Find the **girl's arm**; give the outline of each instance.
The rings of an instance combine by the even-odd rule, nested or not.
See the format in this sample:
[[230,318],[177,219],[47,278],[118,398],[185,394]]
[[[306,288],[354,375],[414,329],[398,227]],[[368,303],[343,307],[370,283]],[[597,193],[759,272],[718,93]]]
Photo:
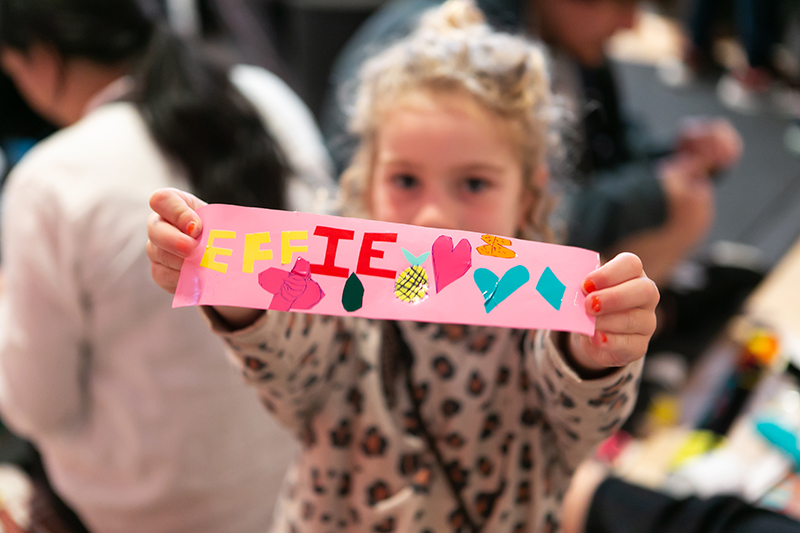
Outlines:
[[597,378],[584,378],[564,359],[560,345],[561,332],[537,331],[526,340],[526,357],[530,376],[542,406],[543,414],[558,440],[560,453],[570,468],[576,468],[600,442],[618,430],[629,416],[635,404],[642,367],[641,359],[611,370]]
[[554,332],[539,332],[525,343],[528,359],[535,363],[532,375],[537,382],[547,418],[556,434],[568,463],[573,469],[600,442],[619,428],[631,412],[636,398],[643,357],[655,328],[655,310],[659,296],[654,283],[647,278],[637,257],[631,254],[621,254],[588,276],[584,284],[587,312],[596,317],[596,333],[592,337]]
[[[339,354],[350,346],[350,335],[341,320],[316,315],[218,306],[203,308],[204,315],[212,330],[224,338],[230,348],[231,361],[241,369],[244,379],[256,388],[265,406],[288,427],[299,434],[305,426],[304,421],[316,412],[332,383]],[[155,191],[149,203],[154,212],[149,219],[147,251],[151,262],[152,277],[157,284],[170,293],[175,293],[183,261],[198,244],[197,238],[201,233],[201,220],[195,211],[206,203],[189,193],[170,188]]]
[[336,372],[352,344],[352,333],[343,320],[337,317],[291,312],[263,311],[255,322],[245,328],[231,329],[214,308],[205,307],[204,315],[212,330],[223,338],[229,347],[229,359],[239,369],[245,381],[255,388],[264,406],[285,426],[297,436],[303,438],[311,418],[320,410],[329,392],[343,378]]

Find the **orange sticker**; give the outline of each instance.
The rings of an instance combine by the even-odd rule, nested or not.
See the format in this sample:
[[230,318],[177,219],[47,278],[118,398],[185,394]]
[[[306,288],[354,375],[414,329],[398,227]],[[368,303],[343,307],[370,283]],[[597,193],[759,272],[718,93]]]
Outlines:
[[508,248],[512,245],[511,240],[505,238],[488,235],[484,235],[480,238],[488,244],[476,248],[477,252],[482,255],[486,256],[509,259],[516,257],[516,253]]

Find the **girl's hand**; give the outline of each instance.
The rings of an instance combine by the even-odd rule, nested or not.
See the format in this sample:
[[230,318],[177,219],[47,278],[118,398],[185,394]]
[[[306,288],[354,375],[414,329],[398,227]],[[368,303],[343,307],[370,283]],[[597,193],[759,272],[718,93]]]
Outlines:
[[[150,198],[150,206],[154,213],[148,218],[148,232],[147,253],[151,263],[151,274],[155,282],[166,291],[172,294],[176,291],[182,265],[185,259],[199,243],[197,239],[202,233],[201,220],[196,210],[207,204],[190,193],[171,188],[157,190]],[[264,310],[222,306],[214,306],[213,310],[231,330],[238,329],[251,324],[264,313]]]
[[640,258],[630,253],[621,253],[586,277],[582,287],[587,297],[585,303],[587,313],[596,317],[596,330],[593,336],[571,334],[570,347],[574,361],[585,370],[591,372],[613,367],[619,367],[642,358],[645,354],[651,337],[656,327],[655,310],[659,300],[659,292],[655,283],[645,275]]
[[151,274],[155,282],[167,292],[174,294],[177,287],[180,271],[184,260],[199,243],[197,239],[201,234],[201,220],[196,210],[207,204],[190,193],[171,188],[157,190],[150,198],[150,206],[153,211],[148,220],[148,232],[147,253],[151,263]]

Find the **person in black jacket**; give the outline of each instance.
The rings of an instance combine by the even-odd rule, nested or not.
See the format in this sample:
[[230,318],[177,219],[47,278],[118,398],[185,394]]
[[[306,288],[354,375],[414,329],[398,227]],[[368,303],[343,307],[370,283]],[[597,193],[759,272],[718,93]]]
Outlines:
[[[577,124],[576,146],[567,146],[573,182],[579,184],[568,195],[566,243],[596,250],[607,256],[624,249],[639,254],[653,280],[665,282],[675,265],[687,257],[708,233],[715,217],[712,175],[735,164],[741,152],[741,139],[727,120],[695,121],[683,128],[672,146],[663,149],[650,147],[641,131],[633,131],[624,118],[622,99],[615,82],[613,70],[605,55],[605,44],[616,31],[633,26],[638,0],[478,0],[478,4],[495,27],[517,33],[521,31],[544,40],[550,47],[554,91],[564,97]],[[325,139],[339,169],[346,167],[352,153],[353,139],[347,132],[347,111],[359,64],[370,55],[409,32],[424,11],[441,3],[437,0],[393,0],[377,11],[350,39],[334,65],[321,121]]]
[[789,517],[751,504],[734,495],[724,494],[703,498],[694,495],[675,497],[609,476],[605,466],[595,461],[585,461],[576,473],[565,497],[563,533],[800,533],[800,523]]

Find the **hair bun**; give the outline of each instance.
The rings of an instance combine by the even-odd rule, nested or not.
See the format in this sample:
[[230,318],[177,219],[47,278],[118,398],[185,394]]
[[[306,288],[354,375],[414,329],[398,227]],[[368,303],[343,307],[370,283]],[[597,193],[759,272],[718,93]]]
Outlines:
[[486,21],[484,16],[473,0],[448,0],[442,4],[440,8],[433,10],[423,16],[420,23],[419,29],[423,31],[433,31],[441,33],[453,30],[467,30],[473,28],[485,26]]

